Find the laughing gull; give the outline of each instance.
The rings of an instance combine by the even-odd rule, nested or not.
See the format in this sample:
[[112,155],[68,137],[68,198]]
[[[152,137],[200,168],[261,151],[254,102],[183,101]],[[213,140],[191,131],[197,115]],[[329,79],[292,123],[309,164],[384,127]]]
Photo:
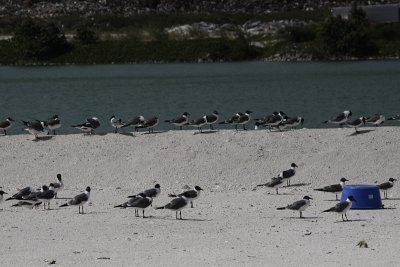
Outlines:
[[47,190],[43,190],[43,192],[41,192],[37,195],[36,196],[37,200],[42,201],[45,209],[46,206],[46,202],[47,203],[48,211],[50,208],[50,202],[55,196],[54,185],[52,182]]
[[387,191],[390,191],[393,187],[396,180],[397,182],[397,179],[391,178],[390,178],[388,182],[383,183],[379,185],[378,184],[379,189],[383,190],[385,200],[386,199],[388,199]]
[[61,122],[58,115],[54,115],[52,118],[47,121],[47,123],[49,130],[53,130],[53,135],[57,135],[56,134],[55,130],[61,127]]
[[271,188],[275,188],[276,189],[276,193],[277,195],[279,194],[278,189],[278,188],[283,186],[283,179],[280,177],[272,177],[270,181],[264,184],[256,185],[259,186],[266,186]]
[[251,115],[249,115],[253,112],[248,110],[243,115],[239,116],[239,117],[235,123],[237,124],[235,124],[235,128],[237,131],[237,126],[240,125],[244,126],[243,127],[243,130],[247,130],[245,126],[251,119]]
[[304,196],[302,200],[297,201],[285,207],[276,208],[279,210],[289,209],[292,210],[299,211],[300,215],[300,218],[305,218],[302,216],[302,212],[307,209],[310,205],[310,201],[312,198],[308,196]]
[[209,124],[210,126],[210,130],[214,130],[213,125],[214,124],[218,122],[219,118],[219,114],[215,109],[212,114],[206,115],[206,124]]
[[284,180],[286,180],[288,187],[290,184],[290,178],[294,176],[296,172],[295,173],[295,168],[299,167],[294,163],[292,163],[291,166],[291,168],[282,172],[279,175],[278,173],[278,177],[280,177]]
[[348,119],[352,114],[352,112],[350,111],[345,111],[328,120],[323,122],[323,123],[327,123],[338,124],[341,126],[345,123],[346,123]]
[[258,129],[259,126],[268,126],[271,131],[274,128],[278,128],[278,130],[282,130],[279,127],[281,124],[285,115],[287,115],[282,111],[278,112],[274,111],[271,115],[268,115],[260,119],[256,119],[255,128],[256,129]]
[[139,128],[148,128],[149,133],[154,133],[154,127],[158,125],[159,124],[159,120],[158,117],[154,116],[149,119],[146,120],[136,127]]
[[352,206],[352,202],[356,202],[356,201],[353,196],[348,196],[348,197],[345,202],[341,202],[337,204],[333,207],[322,212],[335,212],[342,215],[342,219],[344,222],[344,219],[343,214],[348,222],[347,213]]
[[126,128],[124,127],[132,126],[134,129],[134,131],[137,131],[137,127],[138,127],[144,123],[145,119],[142,115],[135,117],[126,122],[123,126],[120,127],[122,128]]
[[391,120],[400,121],[400,114],[396,114],[396,115],[389,117],[388,120]]
[[45,210],[46,204],[46,202],[49,210],[50,208],[50,200],[52,200],[55,196],[54,190],[54,186],[51,182],[49,189],[46,185],[42,186],[42,190],[39,192],[34,192],[24,198],[24,201],[31,202],[29,203],[35,204],[40,201],[42,201]]
[[12,122],[13,122],[15,121],[11,118],[9,117],[5,120],[7,121],[0,122],[0,129],[4,131],[4,135],[8,135],[7,134],[6,130],[10,128],[12,126]]
[[22,121],[25,126],[27,126],[26,130],[30,133],[34,135],[36,140],[38,137],[38,135],[47,135],[48,133],[47,123],[43,121],[37,121],[39,120],[32,122],[26,121]]
[[71,205],[80,207],[79,208],[79,214],[81,214],[81,207],[82,209],[82,214],[84,214],[83,208],[83,204],[84,205],[89,201],[91,188],[89,187],[87,187],[85,192],[75,196],[74,198],[70,200],[66,203],[60,206],[60,207],[71,206]]
[[6,199],[6,201],[13,200],[22,200],[29,195],[35,191],[32,187],[28,186],[30,187],[26,187],[20,190],[15,194],[9,198]]
[[345,186],[345,182],[348,181],[350,181],[346,179],[344,177],[340,179],[340,183],[339,184],[335,184],[323,187],[324,188],[315,189],[313,190],[319,191],[333,193],[336,195],[336,200],[340,200],[338,198],[338,193],[339,193],[343,191],[343,187]]
[[180,130],[182,130],[182,126],[187,125],[189,121],[188,119],[188,115],[191,115],[187,112],[184,112],[182,115],[176,118],[169,120],[165,120],[165,122],[174,124],[175,126],[179,126],[180,128]]
[[[40,193],[42,193],[47,190],[48,190],[48,188],[45,184],[44,187],[43,185],[39,191],[31,191],[31,193],[27,195],[25,195],[21,198],[22,202],[26,202],[31,204],[31,208],[32,207],[36,206],[37,208],[36,204],[40,202],[41,203],[37,197]],[[19,206],[23,206],[21,205],[16,205]]]
[[200,191],[204,190],[199,186],[195,186],[193,190],[186,191],[182,193],[177,195],[173,194],[170,194],[167,196],[172,197],[180,197],[184,196],[191,204],[191,208],[193,208],[193,201],[197,199],[200,195]]
[[188,124],[193,127],[197,127],[200,133],[202,132],[202,127],[207,123],[206,116],[204,116],[195,120],[193,120]]
[[8,194],[2,190],[0,190],[0,204],[3,202],[4,198],[3,194]]
[[189,201],[187,200],[185,196],[180,196],[182,197],[175,198],[170,202],[164,206],[158,207],[155,208],[158,209],[168,209],[172,210],[176,212],[176,219],[178,219],[178,212],[179,210],[180,218],[182,221],[181,210],[186,207]]
[[124,208],[131,207],[135,209],[135,216],[138,217],[139,217],[139,210],[142,210],[143,218],[146,218],[144,214],[145,209],[149,207],[152,203],[153,199],[150,197],[142,193],[140,193],[137,197],[133,198],[132,198],[128,201],[120,205],[114,206]]
[[359,118],[347,123],[347,126],[354,128],[355,128],[356,133],[358,133],[358,128],[364,125],[365,123],[365,118],[363,117],[361,117]]
[[58,182],[53,183],[53,188],[55,189],[53,189],[55,193],[55,198],[57,198],[57,196],[58,192],[64,189],[64,183],[63,183],[61,174],[57,174],[57,178]]
[[371,124],[375,125],[375,127],[379,126],[379,125],[384,123],[385,121],[385,117],[384,115],[376,114],[370,117],[365,118],[365,122]]
[[284,129],[285,128],[290,127],[292,129],[296,128],[299,125],[303,125],[305,119],[299,116],[295,117],[289,117],[285,115],[280,125],[282,125]]
[[158,197],[161,192],[161,189],[159,184],[156,184],[153,188],[145,190],[142,192],[138,194],[134,195],[128,196],[128,198],[137,198],[139,194],[140,195],[144,195],[143,194],[152,198],[154,198]]
[[219,124],[231,124],[235,125],[236,130],[237,128],[237,122],[238,122],[240,117],[244,115],[243,113],[239,112],[237,113],[231,117],[222,122],[219,122]]
[[122,119],[118,118],[117,119],[114,115],[110,117],[110,122],[112,127],[114,127],[115,131],[115,133],[117,133],[119,128],[120,128],[126,123],[122,122]]
[[83,132],[91,135],[94,134],[94,129],[97,129],[100,125],[100,123],[98,119],[99,118],[93,117],[92,118],[88,118],[85,123],[80,124],[71,126],[82,131]]

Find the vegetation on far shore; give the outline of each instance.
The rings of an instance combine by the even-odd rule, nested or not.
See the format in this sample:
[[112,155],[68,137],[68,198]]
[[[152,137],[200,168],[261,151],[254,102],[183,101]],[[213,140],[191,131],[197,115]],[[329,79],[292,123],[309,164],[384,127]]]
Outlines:
[[[400,24],[372,24],[367,20],[364,12],[354,4],[348,20],[331,16],[328,10],[308,12],[304,11],[259,15],[244,14],[168,15],[143,15],[132,17],[122,17],[108,16],[87,18],[71,17],[41,19],[23,18],[1,18],[0,23],[3,35],[12,35],[12,39],[0,41],[0,64],[10,65],[49,64],[98,64],[138,62],[205,62],[236,61],[260,59],[283,60],[316,60],[382,58],[400,58]],[[183,38],[172,37],[165,32],[165,28],[180,25],[198,23],[203,21],[220,25],[228,23],[235,26],[233,35],[208,36],[194,33]],[[238,26],[249,21],[271,22],[276,19],[297,19],[303,23],[284,27],[272,35],[251,35],[243,33]]]

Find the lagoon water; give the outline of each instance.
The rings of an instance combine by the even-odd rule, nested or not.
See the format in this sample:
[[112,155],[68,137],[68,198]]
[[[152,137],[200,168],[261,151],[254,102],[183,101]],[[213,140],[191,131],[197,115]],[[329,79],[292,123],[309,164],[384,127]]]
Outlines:
[[[400,61],[359,61],[355,62],[306,62],[302,63],[258,62],[195,64],[152,64],[32,67],[0,67],[0,120],[10,116],[18,122],[9,132],[13,134],[22,133],[20,120],[46,119],[55,114],[60,115],[63,125],[59,133],[79,133],[69,125],[83,122],[88,117],[97,116],[103,124],[97,132],[112,132],[108,117],[115,115],[125,120],[141,114],[147,117],[157,115],[162,121],[175,117],[185,111],[189,112],[194,119],[217,110],[223,119],[241,111],[250,110],[254,112],[253,117],[260,117],[281,110],[292,116],[301,116],[305,118],[305,127],[310,128],[330,127],[321,122],[346,109],[352,110],[354,118],[363,115],[382,113],[389,116],[400,112]],[[165,130],[174,128],[165,123],[160,123],[157,129]],[[396,123],[385,122],[389,125],[396,125]]]

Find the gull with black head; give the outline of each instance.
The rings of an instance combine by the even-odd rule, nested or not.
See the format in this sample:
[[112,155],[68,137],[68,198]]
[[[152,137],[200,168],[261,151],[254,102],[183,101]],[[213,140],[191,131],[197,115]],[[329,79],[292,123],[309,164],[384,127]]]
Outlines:
[[184,112],[182,115],[170,120],[165,120],[165,122],[174,124],[176,126],[180,127],[180,129],[181,131],[183,126],[188,124],[189,120],[188,119],[188,115],[191,115],[187,112]]
[[315,191],[319,191],[333,193],[336,195],[336,200],[340,200],[338,198],[338,193],[342,192],[345,185],[345,182],[348,181],[350,181],[343,177],[342,177],[339,184],[335,184],[323,187],[323,188],[314,189]]
[[394,178],[390,178],[388,182],[383,183],[379,185],[378,186],[380,190],[383,190],[385,200],[386,199],[388,199],[388,191],[392,190],[396,181],[398,180]]
[[305,218],[302,216],[302,212],[306,210],[310,205],[310,201],[312,198],[308,196],[304,196],[302,200],[297,201],[285,207],[280,207],[276,209],[281,210],[288,209],[292,210],[299,211],[300,215],[300,218]]
[[339,214],[341,214],[343,222],[344,220],[344,216],[348,222],[347,213],[350,209],[352,205],[353,202],[356,202],[355,198],[352,196],[348,196],[348,198],[344,201],[337,204],[329,209],[322,211],[325,212],[335,212]]
[[0,122],[0,129],[3,130],[5,137],[7,134],[7,130],[12,127],[12,122],[13,122],[15,121],[11,118],[9,117],[5,120],[6,121]]
[[[73,206],[78,206],[79,210],[79,214],[84,214],[83,206],[88,202],[90,198],[90,194],[91,188],[88,186],[85,191],[86,192],[77,195],[66,203],[60,206],[60,207]],[[81,211],[82,208],[82,213]]]
[[53,135],[56,135],[56,131],[55,130],[61,127],[61,123],[60,119],[58,115],[53,115],[53,117],[51,118],[46,122],[49,130],[53,130]]
[[168,194],[169,197],[180,197],[184,196],[191,204],[191,208],[193,208],[193,201],[199,198],[200,196],[200,192],[204,190],[199,186],[195,186],[193,190],[186,191],[177,195],[175,194]]

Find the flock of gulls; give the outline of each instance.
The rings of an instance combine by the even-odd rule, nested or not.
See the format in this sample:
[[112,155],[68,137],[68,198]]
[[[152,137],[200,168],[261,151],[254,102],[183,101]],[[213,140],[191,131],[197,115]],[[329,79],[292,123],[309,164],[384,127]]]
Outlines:
[[[286,185],[290,187],[290,180],[296,173],[295,169],[298,167],[295,163],[291,163],[291,168],[280,173],[275,177],[271,178],[269,182],[262,184],[256,186],[263,186],[276,189],[276,194],[279,194],[278,188],[284,186],[286,180]],[[338,203],[334,206],[321,212],[335,212],[342,215],[342,219],[344,222],[344,216],[348,221],[347,213],[350,209],[353,202],[356,202],[356,200],[353,196],[349,196],[346,200]],[[312,198],[308,196],[304,196],[302,200],[297,201],[284,207],[276,208],[280,210],[288,209],[298,211],[300,214],[300,218],[303,218],[302,213],[304,211],[310,206],[310,201]],[[345,185],[347,179],[343,177],[338,184],[329,185],[322,188],[313,189],[316,191],[326,192],[331,193],[336,195],[336,199],[338,202],[338,194],[342,192]],[[379,189],[383,191],[384,198],[387,199],[388,197],[387,193],[393,188],[395,183],[398,179],[390,178],[389,181],[383,183],[378,185]]]
[[[64,185],[61,174],[57,174],[57,182],[50,183],[49,186],[43,185],[39,191],[30,186],[24,188],[5,200],[6,201],[14,200],[19,201],[11,206],[13,207],[24,207],[32,209],[37,208],[42,204],[44,209],[50,209],[50,204],[51,200],[55,199],[60,191],[64,189]],[[158,197],[161,192],[161,188],[160,184],[156,184],[154,188],[148,189],[136,194],[127,196],[129,200],[113,207],[116,208],[133,208],[135,211],[135,216],[140,217],[139,211],[142,211],[142,217],[145,218],[145,209],[149,208],[153,203],[154,198]],[[193,190],[185,191],[179,194],[168,194],[169,197],[174,198],[170,202],[164,205],[155,207],[155,209],[167,209],[175,212],[176,219],[182,219],[182,215],[181,211],[190,203],[191,208],[194,208],[193,201],[199,198],[203,189],[199,186],[195,186]],[[266,183],[258,185],[276,189],[276,194],[279,194],[278,188],[285,185],[290,186],[290,180],[296,173],[295,169],[299,166],[292,162],[290,169],[283,171]],[[73,206],[78,206],[79,215],[84,213],[83,206],[89,202],[91,188],[88,186],[84,192],[75,196],[60,207]],[[338,203],[334,206],[321,212],[334,212],[342,215],[342,221],[348,220],[347,213],[350,209],[356,200],[353,196],[349,196],[346,200]],[[306,195],[300,200],[286,206],[277,208],[279,210],[289,209],[299,212],[300,218],[304,218],[303,213],[310,205],[312,198]],[[336,199],[338,202],[338,194],[342,192],[346,182],[349,181],[345,178],[341,178],[339,183],[315,189],[313,190],[331,193],[336,195]],[[384,199],[388,198],[388,193],[394,186],[397,179],[391,178],[388,181],[378,185],[379,189],[383,191]],[[0,205],[3,201],[5,192],[0,189]]]
[[[59,192],[64,189],[64,185],[61,174],[57,174],[57,182],[50,183],[49,186],[43,185],[40,190],[30,186],[21,189],[10,197],[4,200],[4,195],[9,194],[0,189],[0,202],[13,200],[17,202],[10,207],[24,207],[29,209],[38,208],[41,204],[44,209],[50,209],[50,202],[54,199],[56,199]],[[119,205],[113,206],[116,208],[133,208],[135,211],[135,216],[139,217],[139,211],[142,211],[142,217],[145,218],[145,209],[153,205],[153,199],[159,196],[161,192],[161,186],[157,183],[154,188],[148,189],[136,194],[128,196],[129,200]],[[193,201],[199,198],[200,194],[203,189],[199,186],[195,186],[193,190],[185,191],[179,194],[168,194],[169,197],[173,198],[170,202],[164,205],[155,207],[155,209],[167,209],[176,212],[176,219],[182,219],[182,215],[181,210],[185,208],[190,203],[191,208],[194,208]],[[89,185],[84,192],[75,196],[60,207],[74,206],[78,206],[78,214],[84,214],[83,206],[89,202],[91,189]]]
[[[49,210],[51,200],[57,198],[57,193],[65,188],[60,174],[57,174],[57,181],[43,186],[38,191],[28,185],[4,201],[17,200],[13,207],[19,206],[33,209],[41,205]],[[234,126],[237,131],[239,126],[246,130],[246,125],[252,120],[251,111],[247,110],[243,113],[239,112],[223,121],[219,120],[220,114],[216,111],[193,120],[189,120],[189,113],[185,112],[176,118],[164,121],[182,129],[186,125],[197,128],[200,133],[203,126],[208,125],[212,131],[215,124],[229,124]],[[304,120],[301,116],[291,117],[287,116],[284,112],[279,111],[255,120],[255,129],[263,127],[271,130],[275,129],[280,131],[287,128],[292,129],[303,124]],[[145,209],[153,205],[153,199],[160,195],[161,191],[160,185],[156,183],[155,187],[130,196],[128,201],[114,207],[117,208],[135,208],[135,216],[140,216],[138,211],[142,211],[142,217],[145,218]],[[203,189],[199,186],[195,186],[193,190],[186,191],[179,194],[169,194],[173,199],[167,204],[155,207],[155,209],[168,209],[176,212],[176,219],[182,219],[181,211],[190,203],[193,209],[193,201],[197,199]],[[361,117],[349,122],[349,117],[353,115],[351,111],[345,111],[323,122],[344,126],[353,127],[357,133],[359,128],[366,123],[378,126],[385,122],[385,116],[378,114],[368,117]],[[110,122],[116,134],[120,128],[133,127],[135,131],[142,128],[147,129],[151,134],[160,121],[157,117],[146,119],[142,116],[135,117],[125,122],[111,115]],[[60,116],[55,115],[48,120],[22,121],[28,131],[37,138],[53,131],[53,136],[61,126]],[[279,194],[278,188],[290,185],[290,180],[296,173],[297,164],[292,163],[290,169],[283,171],[266,183],[257,185],[276,189],[276,194]],[[80,213],[84,213],[83,206],[89,202],[91,189],[89,185],[84,192],[76,196],[59,207],[78,206]],[[347,219],[347,213],[351,207],[353,202],[357,201],[352,195],[345,200],[322,212],[335,212],[342,215],[342,220]],[[279,210],[288,209],[300,212],[300,218],[304,218],[302,214],[310,205],[311,197],[305,195],[302,199],[284,207],[277,208]],[[71,126],[87,134],[94,134],[94,130],[101,126],[96,116],[88,119],[83,123]],[[313,190],[332,193],[336,195],[338,201],[338,193],[342,192],[347,178],[341,178],[340,183]],[[387,198],[387,192],[393,188],[396,179],[390,178],[388,182],[383,183],[377,186],[383,191],[384,198]],[[7,130],[13,125],[14,119],[7,118],[4,122],[0,122],[0,128],[7,136]],[[3,196],[6,192],[0,189],[0,203],[4,200]],[[387,119],[400,121],[400,114]]]
[[[221,122],[219,112],[213,111],[212,113],[193,120],[189,120],[189,112],[184,112],[176,118],[165,120],[166,123],[169,123],[181,129],[185,126],[190,126],[196,128],[201,133],[204,126],[209,125],[210,130],[214,130],[214,125],[219,124],[225,124],[234,126],[237,131],[239,126],[246,130],[246,126],[252,119],[251,115],[252,111],[247,110],[243,113],[239,112]],[[281,111],[279,112],[274,112],[261,118],[253,119],[254,123],[254,129],[258,129],[261,127],[281,131],[287,129],[293,129],[304,123],[304,118],[298,116],[290,117]],[[358,134],[358,128],[367,123],[375,126],[379,126],[385,122],[385,116],[380,114],[366,117],[362,116],[351,121],[348,120],[353,113],[350,111],[345,111],[323,122],[344,126],[353,127]],[[148,129],[148,133],[153,133],[155,128],[160,122],[159,118],[155,116],[147,119],[140,115],[125,121],[112,115],[109,120],[116,134],[121,129],[127,127],[133,127],[134,131],[141,129]],[[33,135],[37,138],[51,133],[55,135],[57,130],[62,126],[59,115],[55,115],[47,120],[21,121],[26,128],[24,129]],[[97,117],[87,118],[85,122],[71,126],[87,134],[94,134],[94,131],[100,126],[100,122]],[[0,122],[0,128],[7,136],[7,130],[12,127],[14,120],[9,117],[4,121]],[[396,115],[387,119],[392,120],[400,121],[400,115]]]

